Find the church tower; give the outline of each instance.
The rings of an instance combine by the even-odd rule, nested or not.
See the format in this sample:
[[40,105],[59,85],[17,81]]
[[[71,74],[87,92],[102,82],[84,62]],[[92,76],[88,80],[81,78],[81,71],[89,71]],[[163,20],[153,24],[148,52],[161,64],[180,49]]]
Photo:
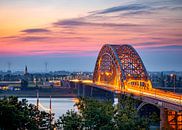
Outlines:
[[25,65],[24,75],[27,75],[28,73],[27,65],[26,67]]

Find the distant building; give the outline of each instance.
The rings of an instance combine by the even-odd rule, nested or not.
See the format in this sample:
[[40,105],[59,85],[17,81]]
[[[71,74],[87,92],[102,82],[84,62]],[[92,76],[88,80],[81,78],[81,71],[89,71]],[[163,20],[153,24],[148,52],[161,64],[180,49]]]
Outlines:
[[0,81],[0,90],[20,90],[21,88],[20,89],[21,85],[21,81]]
[[24,75],[28,75],[28,70],[27,66],[25,66]]

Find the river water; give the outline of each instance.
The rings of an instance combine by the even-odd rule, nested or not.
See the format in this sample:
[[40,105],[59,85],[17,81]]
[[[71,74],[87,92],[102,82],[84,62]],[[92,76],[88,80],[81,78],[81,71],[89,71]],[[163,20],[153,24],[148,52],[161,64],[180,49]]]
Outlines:
[[[76,107],[74,107],[75,101],[75,99],[73,98],[52,98],[51,100],[52,104],[51,102],[52,106],[52,112],[55,113],[55,119],[58,119],[61,115],[66,113],[67,111],[72,109],[76,110]],[[39,110],[46,110],[44,111],[49,112],[49,111],[45,109],[49,109],[50,105],[50,99],[48,98],[39,98],[39,101],[41,105],[39,108],[41,109]],[[35,104],[36,106],[37,99],[35,98],[26,98],[28,101],[28,103]],[[24,98],[19,98],[19,100],[21,100]]]
[[[52,113],[56,114],[55,115],[55,119],[57,119],[64,114],[69,110],[72,110],[70,109],[77,111],[77,109],[74,105],[76,100],[77,101],[79,101],[75,98],[51,98],[52,109]],[[39,109],[39,110],[43,110],[47,112],[49,112],[49,110],[48,110],[50,107],[50,98],[39,98],[39,104],[40,102]],[[35,105],[36,105],[37,101],[37,98],[25,98],[29,101],[27,102]],[[114,104],[118,104],[116,103],[118,102],[116,98],[114,100]],[[23,98],[19,98],[19,100],[25,99]]]

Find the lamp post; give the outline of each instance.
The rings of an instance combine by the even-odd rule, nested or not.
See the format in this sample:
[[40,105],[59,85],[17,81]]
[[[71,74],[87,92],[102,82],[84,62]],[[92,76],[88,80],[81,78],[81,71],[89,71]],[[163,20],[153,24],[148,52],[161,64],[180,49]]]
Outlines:
[[39,110],[39,90],[37,90],[37,110]]
[[50,130],[51,130],[52,120],[52,104],[51,95],[50,98],[50,106],[49,110],[50,118]]
[[176,82],[175,84],[176,79],[174,75],[174,94],[175,92],[175,87],[176,85],[175,86]]
[[175,94],[175,88],[176,84],[175,86],[176,82],[176,75],[174,74],[169,75],[171,76],[173,84],[173,91]]

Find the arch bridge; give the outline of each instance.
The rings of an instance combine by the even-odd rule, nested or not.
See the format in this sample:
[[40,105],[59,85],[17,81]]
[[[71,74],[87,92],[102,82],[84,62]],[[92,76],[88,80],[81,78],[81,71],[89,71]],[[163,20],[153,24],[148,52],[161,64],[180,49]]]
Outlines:
[[[95,66],[95,68],[93,76],[93,84],[102,88],[118,93],[122,93],[130,95],[130,94],[134,95],[135,99],[139,97],[144,103],[142,103],[140,107],[144,104],[151,104],[156,106],[160,108],[161,118],[161,127],[167,128],[167,126],[171,126],[169,128],[182,129],[182,104],[181,95],[176,93],[168,92],[161,90],[153,88],[152,85],[150,78],[142,61],[142,60],[139,55],[133,47],[129,45],[111,45],[107,44],[102,47],[102,48],[99,53]],[[173,113],[173,116],[171,116],[171,113]]]
[[98,56],[95,67],[93,79],[93,83],[97,84],[101,84],[109,86],[115,89],[113,90],[120,91],[131,87],[135,87],[149,90],[153,87],[152,86],[150,79],[143,63],[140,57],[133,47],[129,45],[108,45],[108,44],[103,46]]
[[166,125],[171,128],[178,129],[182,129],[182,95],[171,92],[166,91],[157,89],[152,87],[152,83],[144,65],[139,55],[133,47],[129,45],[115,45],[105,44],[101,49],[98,56],[95,66],[93,77],[93,81],[78,81],[84,85],[88,87],[90,86],[115,93],[121,95],[121,94],[130,95],[132,94],[134,98],[136,98],[144,102],[138,107],[143,107],[143,105],[148,104],[154,105],[160,109],[161,124],[160,126],[167,129]]

